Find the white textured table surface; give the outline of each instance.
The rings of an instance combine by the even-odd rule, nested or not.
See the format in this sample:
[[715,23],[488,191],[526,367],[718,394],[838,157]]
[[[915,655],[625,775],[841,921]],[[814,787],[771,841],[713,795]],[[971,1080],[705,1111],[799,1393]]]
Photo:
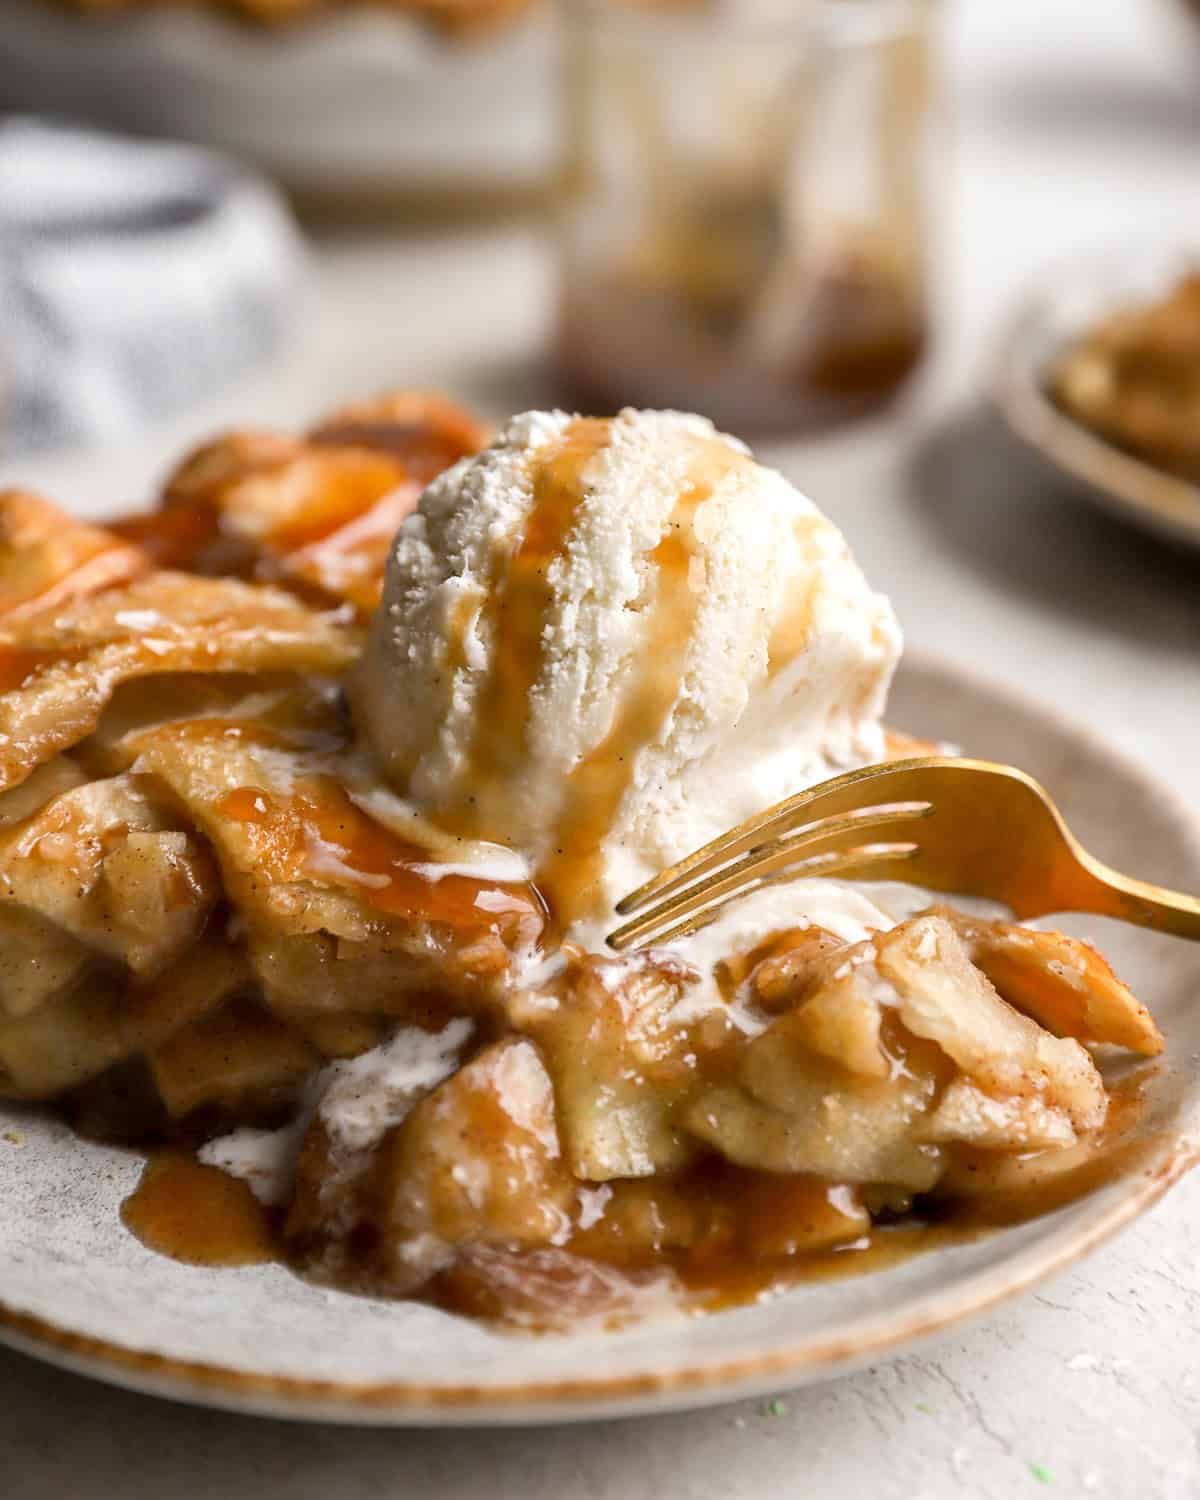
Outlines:
[[[912,642],[979,664],[1097,725],[1122,747],[1175,781],[1200,810],[1200,560],[1175,556],[1048,490],[980,415],[972,400],[989,333],[1019,283],[1046,260],[1101,241],[1184,232],[1200,163],[1200,110],[1187,85],[1200,81],[1200,58],[1173,46],[1153,8],[1104,0],[1015,1],[1003,6],[972,0],[957,11],[951,52],[956,94],[952,189],[946,212],[943,339],[923,386],[903,412],[884,422],[771,454],[845,526],[869,574],[892,594]],[[297,1427],[179,1407],[104,1388],[0,1351],[0,1492],[6,1500],[96,1500],[138,1495],[173,1500],[356,1500],[408,1496],[537,1500],[772,1500],[776,1497],[1005,1500],[1027,1494],[1185,1500],[1200,1496],[1200,1380],[1194,1353],[1200,1306],[1200,1177],[1195,1177],[1122,1238],[1053,1284],[920,1352],[763,1408],[753,1403],[671,1418],[534,1432],[395,1433]],[[279,368],[127,451],[0,468],[0,479],[33,482],[80,508],[107,508],[141,496],[179,446],[232,419],[297,422],[341,397],[393,382],[440,384],[499,413],[545,399],[536,361],[549,284],[545,258],[531,230],[405,239],[342,238],[322,246],[309,311]]]

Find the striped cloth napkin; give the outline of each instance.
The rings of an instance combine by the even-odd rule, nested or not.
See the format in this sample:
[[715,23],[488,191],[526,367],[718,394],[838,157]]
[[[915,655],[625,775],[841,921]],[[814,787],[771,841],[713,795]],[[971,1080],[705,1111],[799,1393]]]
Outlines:
[[7,452],[114,439],[178,409],[267,358],[294,315],[302,264],[301,242],[287,210],[275,189],[222,157],[194,147],[114,138],[22,117],[0,120],[0,448]]

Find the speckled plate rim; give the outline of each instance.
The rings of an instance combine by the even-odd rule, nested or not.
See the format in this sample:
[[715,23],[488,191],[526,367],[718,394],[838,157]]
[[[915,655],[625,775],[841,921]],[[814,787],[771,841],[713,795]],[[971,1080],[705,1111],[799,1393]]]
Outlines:
[[[792,1346],[734,1360],[709,1359],[675,1369],[647,1367],[633,1374],[506,1385],[430,1385],[414,1380],[358,1383],[279,1376],[186,1360],[83,1335],[0,1302],[0,1343],[75,1372],[149,1394],[241,1412],[306,1421],[388,1426],[546,1424],[679,1410],[762,1395],[843,1374],[986,1311],[1077,1262],[1145,1212],[1200,1159],[1200,1082],[1196,1083],[1171,1132],[1139,1159],[1137,1169],[1103,1189],[1104,1204],[1092,1204],[1093,1193],[1071,1208],[1071,1220],[1037,1242],[941,1291],[914,1297],[906,1307],[860,1322],[846,1335],[809,1336]],[[1136,786],[1168,813],[1200,875],[1200,818],[1170,788],[1081,725],[1020,692],[936,656],[913,654],[908,670],[944,682],[947,690],[967,686],[1024,720],[1038,723],[1108,768],[1115,780]]]
[[1170,275],[1200,264],[1200,247],[1192,249],[1168,249],[1149,255],[1135,250],[1076,258],[1053,269],[1025,296],[999,338],[988,379],[989,396],[1015,437],[1076,488],[1111,514],[1169,540],[1200,551],[1200,487],[1130,456],[1059,409],[1047,395],[1042,378],[1050,349],[1062,347],[1069,332],[1082,332],[1085,319],[1077,316],[1060,325],[1062,298],[1090,291],[1097,314],[1127,297],[1144,294],[1149,282],[1162,281],[1164,291]]

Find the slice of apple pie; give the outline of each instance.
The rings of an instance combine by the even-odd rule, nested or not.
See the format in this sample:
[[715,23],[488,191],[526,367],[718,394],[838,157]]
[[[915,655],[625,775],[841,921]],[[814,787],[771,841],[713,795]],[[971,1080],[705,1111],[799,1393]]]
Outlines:
[[[333,1284],[542,1329],[746,1298],[853,1251],[929,1243],[930,1225],[1045,1206],[1030,1186],[1073,1181],[1124,1121],[1097,1063],[1114,1048],[1149,1058],[1164,1045],[1154,1022],[1094,950],[1069,937],[957,911],[910,890],[809,879],[738,902],[710,928],[668,947],[614,959],[601,941],[616,882],[683,839],[843,765],[924,748],[881,729],[877,717],[897,646],[893,623],[819,513],[697,420],[643,413],[579,426],[551,413],[514,423],[477,459],[484,431],[440,397],[399,395],[339,412],[304,438],[244,431],[210,444],[176,470],[156,512],[98,528],[21,492],[0,497],[0,1094],[56,1104],[83,1132],[169,1151],[127,1207],[127,1222],[173,1254],[217,1258],[211,1221],[193,1241],[179,1231],[197,1175],[227,1173],[244,1223],[294,1267]],[[416,749],[398,783],[376,729],[403,717]],[[486,784],[489,806],[504,809],[506,843],[491,842],[471,793]],[[155,1231],[148,1203],[172,1202],[173,1239]]]
[[[536,8],[537,0],[369,0],[370,8],[404,18],[410,17],[450,39],[488,37]],[[193,8],[208,11],[237,23],[273,31],[313,23],[333,24],[342,17],[367,8],[368,0],[192,0]],[[99,22],[119,17],[177,8],[173,0],[56,0],[79,15]]]

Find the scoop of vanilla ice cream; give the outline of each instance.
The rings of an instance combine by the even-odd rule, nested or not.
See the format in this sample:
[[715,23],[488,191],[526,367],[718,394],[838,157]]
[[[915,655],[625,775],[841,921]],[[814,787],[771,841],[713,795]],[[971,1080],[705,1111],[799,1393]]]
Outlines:
[[426,816],[464,836],[505,842],[525,853],[567,916],[595,915],[653,873],[739,821],[835,771],[882,757],[880,714],[901,646],[889,603],[870,589],[836,528],[780,474],[755,462],[744,447],[695,415],[628,410],[607,422],[534,411],[512,419],[488,449],[437,477],[398,532],[388,564],[385,588],[354,690],[356,710],[391,780]]

